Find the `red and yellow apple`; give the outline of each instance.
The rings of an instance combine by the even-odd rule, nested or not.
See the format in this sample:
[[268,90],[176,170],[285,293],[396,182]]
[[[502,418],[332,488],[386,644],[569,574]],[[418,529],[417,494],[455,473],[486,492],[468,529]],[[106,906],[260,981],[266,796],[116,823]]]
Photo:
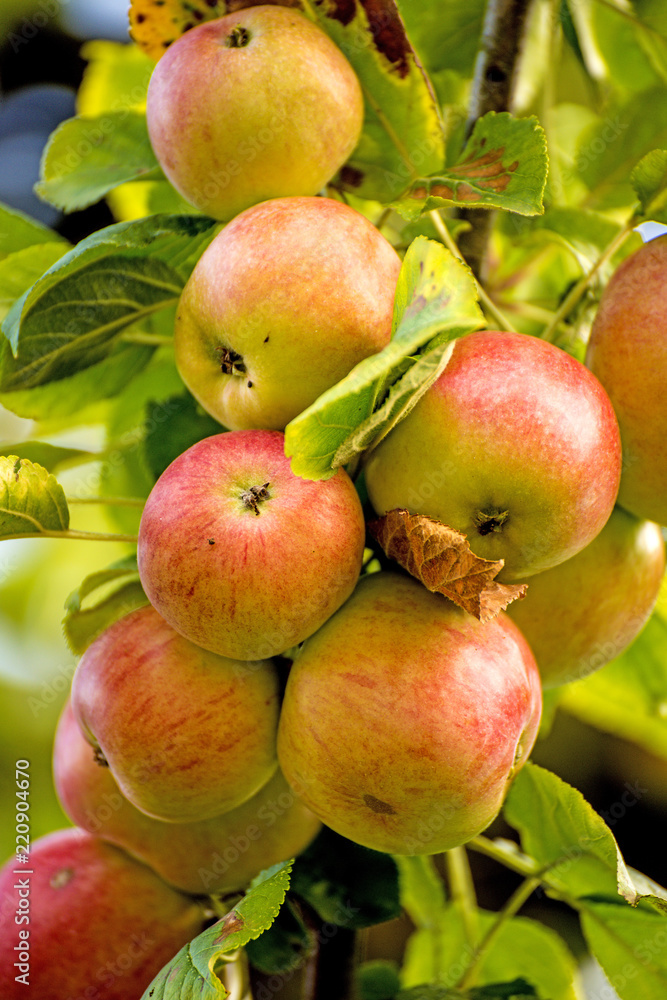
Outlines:
[[280,770],[250,799],[235,809],[210,819],[197,822],[174,824],[154,819],[136,809],[122,794],[110,770],[97,763],[67,703],[59,721],[53,748],[54,783],[62,807],[72,822],[91,833],[113,843],[153,869],[169,884],[182,891],[196,895],[221,894],[242,889],[262,870],[301,853],[318,833],[321,824],[288,785]]
[[592,327],[585,362],[604,386],[614,407],[619,423],[623,449],[623,467],[617,503],[637,516],[667,525],[667,236],[662,236],[647,243],[621,263],[604,290]]
[[50,1000],[90,997],[99,1000],[126,1000],[140,997],[163,966],[203,928],[205,914],[198,904],[165,884],[152,870],[117,848],[79,829],[59,830],[32,842],[29,865],[18,866],[14,855],[0,872],[0,996],[5,1000],[20,1000],[32,996]]
[[316,195],[350,156],[360,137],[365,114],[361,86],[349,62],[329,36],[297,9],[262,4],[198,25],[178,39],[161,58],[152,74],[147,95],[147,120],[149,135],[156,157],[168,179],[187,201],[212,217],[226,221],[253,204],[267,199],[293,195]]
[[365,217],[353,209],[330,198],[280,198],[253,207],[234,219],[212,242],[201,257],[183,291],[177,313],[174,334],[175,361],[181,377],[202,407],[229,429],[267,428],[280,430],[363,359],[381,350],[391,338],[394,297],[401,261],[391,245]]
[[175,823],[203,820],[238,807],[258,791],[273,775],[277,766],[275,742],[279,710],[278,674],[272,661],[242,662],[225,658],[196,646],[175,630],[150,606],[143,606],[113,624],[88,647],[77,666],[72,684],[72,707],[80,727],[102,761],[107,764],[127,799],[148,815]]
[[360,572],[365,538],[365,525],[361,504],[353,483],[342,468],[328,481],[307,481],[293,474],[284,452],[284,435],[275,431],[253,430],[223,433],[202,440],[176,458],[156,483],[144,508],[139,528],[138,563],[141,582],[152,604],[172,626],[193,642],[220,655],[242,659],[260,659],[284,652],[310,636],[344,602],[354,588]]
[[656,602],[665,568],[665,546],[660,528],[653,522],[640,520],[617,506],[605,526],[592,542],[572,558],[547,571],[529,577],[526,597],[509,605],[507,612],[523,633],[535,655],[544,688],[560,685],[586,676],[621,654],[636,637],[644,626]]
[[499,579],[514,580],[545,570],[575,555],[600,532],[611,513],[618,489],[621,467],[621,449],[618,427],[613,408],[602,386],[585,366],[555,346],[537,338],[517,333],[481,331],[457,339],[448,367],[417,404],[370,455],[365,471],[369,497],[378,515],[399,507],[430,516],[466,535],[471,548],[479,557],[505,561]]
[[432,854],[463,844],[486,828],[499,812],[511,778],[527,758],[536,737],[541,711],[541,686],[532,653],[519,630],[503,613],[485,625],[412,578],[381,572],[364,577],[345,605],[302,647],[289,675],[280,721],[278,751],[282,772],[321,821],[343,836],[372,849],[398,854]]

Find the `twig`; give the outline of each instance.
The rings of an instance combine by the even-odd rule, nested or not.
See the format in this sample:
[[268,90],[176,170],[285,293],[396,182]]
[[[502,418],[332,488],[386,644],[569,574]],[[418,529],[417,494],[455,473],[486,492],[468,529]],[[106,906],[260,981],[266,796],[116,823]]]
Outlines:
[[[475,122],[486,113],[510,110],[517,65],[519,61],[527,15],[532,0],[488,0],[473,82],[468,118],[466,124],[466,138],[470,135]],[[458,211],[458,217],[470,223],[471,228],[462,234],[459,243],[465,258],[476,276],[482,276],[484,258],[494,215],[493,211],[463,208]]]

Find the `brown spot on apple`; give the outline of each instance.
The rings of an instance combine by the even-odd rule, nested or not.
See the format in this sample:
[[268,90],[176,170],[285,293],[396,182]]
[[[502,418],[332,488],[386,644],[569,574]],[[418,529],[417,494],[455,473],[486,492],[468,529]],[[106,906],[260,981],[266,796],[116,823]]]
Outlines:
[[60,889],[65,887],[71,880],[74,876],[74,868],[68,867],[60,870],[53,875],[49,881],[50,886],[55,889]]
[[375,813],[387,815],[396,815],[396,811],[390,804],[383,801],[370,794],[364,794],[363,799],[364,803]]

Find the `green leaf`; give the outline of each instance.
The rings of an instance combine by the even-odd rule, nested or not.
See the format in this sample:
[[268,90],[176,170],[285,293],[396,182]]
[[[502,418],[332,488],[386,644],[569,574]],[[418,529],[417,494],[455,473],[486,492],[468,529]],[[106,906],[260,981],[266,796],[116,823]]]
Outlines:
[[36,244],[10,254],[0,261],[0,321],[4,320],[14,302],[20,297],[59,259],[68,251],[67,243],[48,242],[43,244]]
[[138,46],[119,42],[95,39],[85,43],[81,50],[81,56],[86,62],[82,83],[77,94],[77,111],[85,117],[95,117],[109,111],[124,109],[140,110],[145,104],[148,84],[155,64]]
[[591,193],[587,201],[593,207],[601,209],[633,205],[636,197],[631,181],[632,171],[640,159],[657,148],[667,149],[667,91],[663,85],[636,94],[626,104],[609,107],[604,119],[583,134],[576,158],[576,171]]
[[125,109],[107,112],[94,118],[75,117],[61,123],[51,136],[42,156],[40,180],[34,187],[39,197],[65,212],[80,210],[97,202],[118,185],[132,180],[159,177],[161,172],[151,146],[147,131],[145,114]]
[[537,215],[543,211],[543,198],[548,166],[545,134],[535,117],[517,119],[508,113],[489,112],[477,121],[459,159],[436,174],[421,175],[392,206],[407,219],[413,220],[430,209],[452,206],[483,208],[498,208],[524,215]]
[[477,302],[475,283],[466,266],[439,243],[418,236],[408,248],[398,280],[394,312],[394,331],[390,343],[379,353],[361,362],[340,383],[328,390],[313,404],[287,426],[285,434],[285,451],[292,459],[292,468],[296,475],[311,479],[328,478],[336,468],[366,448],[371,442],[387,432],[418,400],[441,371],[448,359],[449,341],[485,324]]
[[667,149],[653,150],[641,159],[631,173],[630,181],[638,197],[644,216],[658,222],[667,222]]
[[647,896],[644,887],[633,882],[610,829],[579,792],[556,775],[529,762],[514,779],[504,806],[504,819],[519,832],[523,851],[535,860],[540,867],[546,869],[548,884],[564,894],[571,901],[590,896],[608,897],[613,903],[619,895],[634,906],[643,900],[661,907],[661,901],[653,898],[652,889]]
[[68,243],[57,233],[22,213],[10,207],[0,203],[0,260],[8,255],[38,244],[50,242],[60,243],[66,248]]
[[416,927],[421,928],[435,927],[445,918],[447,911],[447,902],[443,881],[436,869],[431,857],[423,855],[395,856],[394,860],[397,866],[399,874],[400,897],[402,905]]
[[621,1000],[643,1000],[667,996],[667,922],[664,916],[645,910],[638,911],[611,903],[590,900],[581,916],[581,925],[588,944],[593,954],[600,964]]
[[[124,389],[136,374],[146,366],[155,350],[150,346],[127,345],[112,353],[102,361],[67,377],[28,389],[0,392],[0,404],[19,416],[39,420],[52,420],[73,417],[72,423],[81,423],[85,418],[86,408],[96,401],[115,396]],[[0,387],[2,383],[4,370],[13,366],[11,350],[6,340],[0,343]]]
[[[525,917],[515,917],[502,923],[475,968],[475,982],[486,988],[518,978],[532,983],[540,997],[547,997],[551,1000],[577,1000],[578,994],[576,986],[577,974],[575,960],[560,936],[542,924]],[[419,928],[408,940],[402,974],[402,982],[407,988],[430,980],[452,989],[462,979],[474,955],[474,949],[498,922],[498,914],[479,909],[475,915],[476,933],[473,941],[469,940],[461,904],[452,902],[446,909],[437,927]]]
[[249,942],[246,948],[248,959],[253,967],[268,975],[288,973],[301,967],[314,946],[313,939],[302,919],[297,908],[288,896],[274,923],[256,939]]
[[365,96],[365,120],[361,140],[334,183],[364,198],[387,202],[396,197],[419,172],[440,169],[444,160],[444,138],[438,107],[431,87],[420,64],[416,59],[398,12],[394,0],[377,0],[371,5],[358,0],[350,0],[344,6],[304,0],[303,7],[306,13],[321,26],[341,49],[357,73]]
[[292,888],[295,894],[310,904],[322,920],[340,927],[360,928],[383,922],[399,916],[401,911],[396,865],[390,856],[360,846],[336,834],[328,828],[324,828],[307,850],[296,859],[292,880]]
[[68,530],[69,522],[69,513],[64,491],[54,476],[45,469],[25,459],[14,456],[0,457],[0,540],[28,534]]
[[[535,220],[534,229],[531,233],[529,239],[533,239],[543,233],[563,245],[573,254],[583,271],[588,271],[598,260],[606,248],[619,233],[620,226],[601,214],[563,206],[551,207],[541,218]],[[609,273],[615,264],[609,263]]]
[[269,869],[253,880],[247,894],[225,917],[211,926],[182,949],[158,974],[144,993],[141,1000],[172,1000],[196,997],[200,1000],[215,1000],[229,995],[215,972],[237,949],[246,945],[270,927],[284,901],[289,884],[292,862],[288,861]]
[[11,310],[2,329],[13,348],[14,363],[3,363],[0,379],[0,392],[27,389],[67,377],[106,358],[117,343],[118,335],[128,327],[177,302],[192,264],[212,237],[215,221],[199,216],[159,216],[112,226],[95,233],[57,261]]
[[667,578],[664,583],[653,615],[638,637],[625,652],[603,668],[584,679],[562,688],[562,705],[565,710],[591,725],[640,745],[656,756],[667,759]]
[[533,987],[525,979],[518,979],[508,983],[496,983],[474,988],[468,991],[462,992],[433,984],[425,984],[401,991],[396,995],[395,1000],[539,1000],[538,995]]
[[447,0],[447,18],[442,18],[442,9],[438,3],[424,4],[423,0],[398,0],[398,5],[410,38],[430,76],[445,68],[453,69],[467,76],[472,76],[481,33],[485,6],[484,0]]
[[146,425],[147,429],[144,445],[145,459],[156,480],[172,461],[184,451],[203,438],[219,433],[224,429],[216,420],[201,409],[191,395],[187,392],[164,401],[151,402],[147,409]]
[[54,472],[58,468],[63,466],[67,467],[83,463],[95,461],[98,457],[96,453],[73,448],[58,446],[39,441],[27,441],[6,445],[0,445],[0,447],[5,454],[10,454],[29,461],[34,464],[38,464],[50,472]]
[[360,1000],[393,1000],[400,987],[400,981],[398,973],[398,967],[395,962],[379,959],[374,959],[362,963],[357,970],[355,986]]
[[549,883],[557,885],[575,898],[596,894],[612,897],[617,893],[617,873],[620,855],[611,831],[578,791],[551,772],[529,762],[515,778],[505,803],[504,814],[506,821],[520,833],[522,849],[542,866],[548,867]]
[[140,583],[135,556],[131,556],[113,564],[106,569],[87,576],[78,588],[71,592],[65,603],[66,614],[63,620],[63,631],[69,647],[76,655],[81,655],[95,639],[114,622],[137,608],[147,604],[148,600]]

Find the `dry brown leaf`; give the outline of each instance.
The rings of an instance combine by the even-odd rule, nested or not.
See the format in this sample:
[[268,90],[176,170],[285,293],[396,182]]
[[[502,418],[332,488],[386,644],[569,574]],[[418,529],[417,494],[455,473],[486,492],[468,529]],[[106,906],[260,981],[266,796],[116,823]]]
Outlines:
[[511,602],[526,595],[527,585],[501,584],[494,579],[504,564],[503,560],[492,561],[476,556],[471,550],[465,535],[427,516],[410,514],[407,510],[395,509],[368,525],[370,532],[382,547],[388,557],[394,560],[432,591],[440,593],[483,622],[491,620]]

